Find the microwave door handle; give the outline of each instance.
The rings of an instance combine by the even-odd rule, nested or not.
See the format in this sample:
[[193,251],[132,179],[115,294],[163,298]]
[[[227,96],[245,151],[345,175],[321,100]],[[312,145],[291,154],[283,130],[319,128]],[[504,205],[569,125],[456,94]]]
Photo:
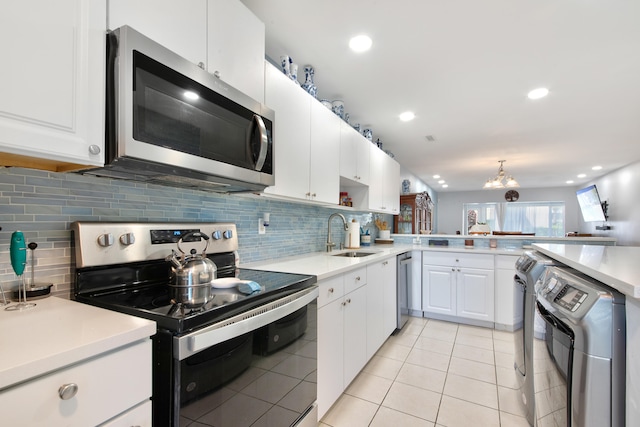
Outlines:
[[256,163],[255,170],[261,171],[267,156],[268,146],[268,141],[267,130],[263,120],[260,116],[254,114],[252,121],[257,127],[259,132],[260,144],[260,149]]

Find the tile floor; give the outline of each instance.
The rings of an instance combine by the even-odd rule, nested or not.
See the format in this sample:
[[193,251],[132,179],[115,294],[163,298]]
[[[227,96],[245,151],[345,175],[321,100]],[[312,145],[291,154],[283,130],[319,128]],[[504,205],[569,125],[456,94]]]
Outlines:
[[494,426],[529,427],[519,403],[513,366],[514,356],[513,333],[422,318],[412,317],[399,334],[391,336],[320,422],[319,427],[350,427],[365,426],[378,427],[395,426],[466,427],[473,426],[490,427]]

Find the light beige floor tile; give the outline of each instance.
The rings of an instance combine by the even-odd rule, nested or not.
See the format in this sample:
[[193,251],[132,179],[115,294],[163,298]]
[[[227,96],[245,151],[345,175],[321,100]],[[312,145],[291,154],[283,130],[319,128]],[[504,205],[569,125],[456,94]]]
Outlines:
[[427,326],[431,329],[435,329],[435,328],[443,330],[454,331],[452,332],[457,332],[457,331],[459,324],[457,323],[444,321],[433,319],[428,319]]
[[318,425],[318,427],[332,427],[330,426],[329,425],[322,422],[319,422]]
[[420,418],[430,421],[435,422],[440,402],[441,394],[405,384],[395,382],[392,386],[390,390],[382,404],[382,406],[389,408]]
[[496,364],[495,363],[494,352],[491,350],[486,350],[476,347],[469,346],[456,343],[452,354],[455,357],[457,357],[480,362],[492,365]]
[[448,396],[443,396],[437,421],[438,425],[450,427],[467,427],[471,426],[494,427],[500,427],[500,421],[499,412],[495,409],[490,408]]
[[403,365],[403,362],[385,357],[377,356],[374,355],[372,358],[363,369],[363,371],[375,375],[392,380],[395,379]]
[[499,404],[500,411],[509,413],[514,415],[521,416],[526,416],[526,409],[521,401],[520,392],[517,390],[499,386],[498,388]]
[[440,393],[442,393],[446,377],[446,372],[416,365],[405,363],[402,368],[395,381]]
[[530,427],[530,426],[526,418],[518,416],[504,412],[500,412],[501,425],[505,427]]
[[492,329],[482,327],[467,325],[460,325],[458,328],[458,335],[471,335],[483,337],[488,338],[493,338],[493,334]]
[[399,335],[390,336],[385,342],[396,345],[401,345],[409,347],[413,347],[415,343],[419,337],[419,334],[415,335],[406,334],[402,335],[398,334]]
[[[515,370],[513,366],[510,368],[500,367],[496,367],[497,380],[497,384],[500,386],[512,389],[518,389],[519,387],[518,381],[516,375],[517,375]],[[519,373],[518,375],[522,377]]]
[[410,316],[407,321],[407,324],[412,325],[419,325],[424,326],[428,321],[428,319],[423,317]]
[[460,344],[479,348],[493,351],[493,337],[482,337],[471,335],[463,335],[459,334],[455,339],[456,344]]
[[480,362],[454,357],[452,357],[448,371],[448,373],[487,382],[492,384],[496,384],[496,371],[494,366]]
[[410,353],[405,362],[408,363],[425,367],[435,369],[446,372],[449,366],[450,356],[414,348]]
[[495,409],[498,410],[498,398],[496,385],[473,379],[467,378],[448,373],[443,393],[446,395]]
[[388,341],[377,351],[376,355],[402,361],[406,360],[407,357],[411,350],[411,347],[395,344]]
[[378,405],[372,403],[355,397],[343,394],[333,406],[325,415],[321,421],[333,427],[355,427],[360,426],[365,427],[369,425],[378,409]]
[[387,427],[391,426],[414,427],[433,427],[434,423],[426,420],[403,413],[390,408],[380,407],[369,427]]
[[500,340],[504,341],[513,342],[515,335],[519,332],[514,332],[499,330],[495,330],[494,328],[493,333],[493,338],[496,340]]
[[392,384],[393,380],[373,375],[366,372],[361,372],[353,381],[344,393],[378,404],[381,404]]
[[501,367],[513,369],[514,368],[515,356],[511,354],[496,352],[495,355],[495,363],[497,367]]
[[428,323],[423,330],[420,336],[435,339],[452,343],[456,340],[457,331],[437,328],[431,328]]
[[431,351],[432,352],[439,353],[447,355],[451,355],[453,350],[454,343],[435,339],[422,336],[420,336],[414,345],[414,348]]
[[494,351],[502,353],[510,354],[514,354],[515,352],[515,344],[512,340],[511,342],[507,341],[494,339]]
[[398,334],[399,335],[420,335],[424,327],[424,324],[416,323],[411,323],[407,322]]

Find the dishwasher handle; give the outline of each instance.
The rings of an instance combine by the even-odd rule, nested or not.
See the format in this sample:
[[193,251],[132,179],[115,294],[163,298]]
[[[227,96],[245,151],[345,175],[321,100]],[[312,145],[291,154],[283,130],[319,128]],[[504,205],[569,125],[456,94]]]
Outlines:
[[412,259],[411,257],[403,259],[399,262],[401,266],[407,265],[411,263]]

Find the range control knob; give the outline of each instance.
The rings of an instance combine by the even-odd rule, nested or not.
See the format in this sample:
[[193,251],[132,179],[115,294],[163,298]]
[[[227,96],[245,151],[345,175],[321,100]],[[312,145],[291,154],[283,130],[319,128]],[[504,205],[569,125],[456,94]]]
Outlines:
[[121,244],[125,245],[126,246],[131,245],[136,242],[135,241],[135,236],[134,234],[129,232],[129,233],[122,234],[119,239]]
[[231,239],[233,236],[233,231],[231,230],[225,230],[223,234],[225,239]]
[[212,233],[212,238],[215,240],[220,240],[222,236],[221,235],[220,231],[217,230]]
[[101,235],[100,235],[97,240],[98,244],[103,247],[108,247],[113,245],[114,243],[114,238],[112,234],[110,233],[106,233]]

